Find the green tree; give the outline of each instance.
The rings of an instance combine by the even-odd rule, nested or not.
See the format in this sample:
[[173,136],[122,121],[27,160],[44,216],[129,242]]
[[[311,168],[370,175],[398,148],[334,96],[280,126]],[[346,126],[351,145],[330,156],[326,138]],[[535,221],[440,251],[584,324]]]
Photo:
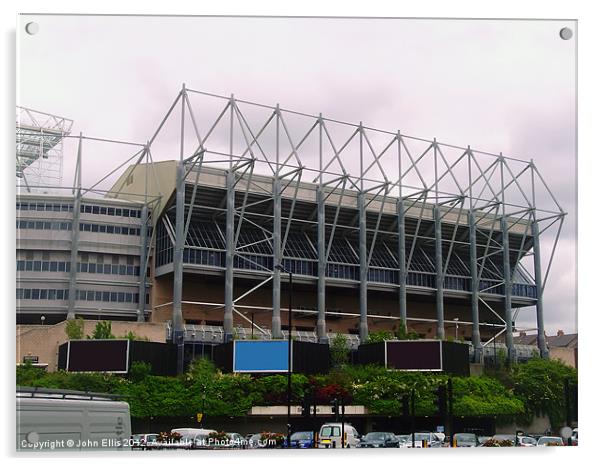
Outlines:
[[559,427],[563,424],[565,415],[564,396],[564,380],[568,379],[571,384],[577,384],[577,370],[558,360],[547,360],[539,358],[535,358],[525,363],[517,365],[513,368],[512,376],[515,395],[522,400],[526,408],[525,420],[528,422],[535,415],[548,414],[553,429]]
[[65,327],[65,332],[69,340],[77,340],[84,339],[84,319],[80,317],[75,319],[71,319],[67,320]]
[[342,334],[338,333],[337,334],[330,344],[330,353],[331,365],[335,367],[341,367],[349,362],[350,349],[348,347],[346,338]]
[[116,337],[112,334],[111,325],[111,321],[99,321],[96,325],[92,335],[90,339],[113,339]]

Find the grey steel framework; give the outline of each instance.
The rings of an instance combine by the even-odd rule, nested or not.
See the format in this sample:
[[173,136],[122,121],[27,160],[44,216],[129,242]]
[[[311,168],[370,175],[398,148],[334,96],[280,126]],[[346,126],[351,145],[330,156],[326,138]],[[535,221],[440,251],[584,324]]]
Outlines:
[[[173,300],[154,307],[172,307],[172,337],[181,341],[184,329],[182,303],[224,310],[224,339],[232,338],[234,314],[248,322],[241,300],[265,285],[272,283],[272,338],[282,338],[280,284],[280,271],[276,266],[282,264],[297,277],[311,277],[317,283],[316,310],[293,310],[317,315],[317,338],[327,342],[325,297],[327,280],[354,282],[359,287],[359,314],[338,313],[359,318],[360,340],[368,337],[368,317],[393,318],[368,314],[368,287],[377,282],[398,288],[398,318],[404,328],[409,320],[425,321],[429,319],[407,317],[408,293],[427,288],[435,291],[437,338],[445,338],[445,316],[445,298],[451,290],[463,293],[470,301],[472,322],[460,322],[472,326],[472,341],[477,359],[482,355],[481,325],[493,326],[497,336],[504,334],[510,358],[514,358],[513,324],[522,306],[536,305],[539,352],[546,358],[543,296],[565,214],[532,160],[528,161],[424,139],[323,117],[194,90],[183,86],[151,138],[143,147],[133,168],[152,160],[151,151],[157,137],[171,124],[178,124],[178,155],[174,202],[155,216],[156,268],[171,263],[174,277]],[[183,301],[182,290],[185,262],[212,266],[224,272],[224,302],[214,303]],[[199,182],[204,174],[225,173],[225,197],[214,205]],[[236,269],[253,270],[266,277],[239,296],[233,296]],[[545,232],[555,233],[551,249],[543,256],[539,240]],[[145,188],[157,178],[152,162],[145,171]],[[298,199],[299,192],[312,188],[315,194],[310,203]],[[492,297],[503,300],[503,314],[496,312],[490,304]],[[484,310],[496,316],[498,323],[480,323]],[[169,198],[172,193],[159,193],[157,182],[156,198]]]
[[[223,305],[225,339],[232,337],[233,312],[245,318],[236,308],[239,300],[268,282],[272,282],[272,337],[282,338],[280,311],[280,272],[276,266],[286,261],[288,269],[304,255],[290,253],[291,223],[316,230],[315,254],[317,258],[317,331],[320,341],[326,337],[325,281],[328,267],[337,263],[332,246],[339,229],[351,230],[357,239],[357,252],[360,312],[360,339],[365,340],[368,335],[367,289],[372,267],[397,272],[399,288],[399,318],[405,327],[407,318],[407,288],[418,243],[434,244],[437,321],[437,337],[444,338],[444,291],[447,279],[459,273],[451,270],[451,264],[463,266],[461,251],[468,250],[470,268],[462,275],[470,277],[473,342],[476,351],[481,348],[479,309],[483,305],[496,314],[482,296],[492,289],[504,290],[504,316],[498,316],[503,323],[510,359],[514,356],[512,333],[516,312],[513,308],[514,284],[533,283],[537,316],[538,345],[542,354],[546,355],[543,320],[543,293],[565,214],[533,162],[446,144],[367,127],[302,113],[188,89],[184,86],[157,131],[180,105],[180,155],[176,184],[175,223],[165,216],[167,227],[174,235],[173,265],[174,286],[172,320],[175,332],[182,331],[182,286],[185,249],[204,248],[195,245],[190,234],[191,220],[195,211],[210,208],[197,199],[199,175],[207,165],[226,166],[226,198],[216,215],[225,217],[225,235],[216,223],[224,246],[205,245],[204,249],[225,252],[225,288]],[[233,297],[234,263],[236,258],[270,274],[265,280],[237,298]],[[222,100],[223,107],[212,122],[203,128],[198,124],[192,100],[193,95]],[[307,218],[295,215],[298,188],[305,182],[315,183],[316,212]],[[348,187],[357,192],[357,215],[349,224],[339,222],[342,200]],[[272,257],[268,267],[245,257],[245,249],[263,242],[270,244]],[[377,241],[397,237],[397,254],[389,252],[393,260],[383,266],[375,255]],[[262,199],[251,200],[250,191],[266,190],[254,181],[253,173],[261,166],[271,176],[272,188]],[[556,225],[556,236],[546,266],[542,268],[540,234]],[[383,224],[383,209],[389,196],[397,197],[397,224]],[[186,121],[191,123],[197,143],[194,152],[184,154]],[[216,140],[213,147],[211,137],[220,125],[228,128],[227,142]],[[244,224],[262,232],[263,236],[243,238],[241,232]],[[330,218],[326,214],[326,198],[339,196]],[[250,207],[263,203],[271,203],[269,214],[253,211]],[[533,275],[520,262],[529,255],[533,258]],[[420,213],[409,232],[407,219],[419,207]],[[256,220],[267,216],[272,225],[271,231]],[[189,174],[195,174],[190,194],[185,191]],[[377,214],[368,215],[367,210],[372,203],[378,205]],[[241,200],[236,201],[236,185],[243,184]],[[430,220],[427,231],[419,227],[426,217]],[[333,135],[335,128],[339,136],[346,133],[337,144]],[[247,115],[251,111],[256,122],[253,128]],[[285,213],[283,207],[285,196],[288,200]],[[544,201],[545,209],[536,205]],[[263,112],[263,120],[256,115]]]
[[23,107],[16,106],[16,176],[22,179],[28,192],[33,187],[45,185],[50,186],[61,186],[62,182],[63,162],[63,138],[69,135],[73,124],[73,120]]

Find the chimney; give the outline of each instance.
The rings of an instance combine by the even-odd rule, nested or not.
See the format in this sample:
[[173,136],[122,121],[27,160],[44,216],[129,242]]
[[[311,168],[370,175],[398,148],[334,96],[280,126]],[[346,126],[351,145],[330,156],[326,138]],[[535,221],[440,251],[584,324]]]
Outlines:
[[564,334],[563,330],[558,330],[557,332],[557,336],[564,336]]

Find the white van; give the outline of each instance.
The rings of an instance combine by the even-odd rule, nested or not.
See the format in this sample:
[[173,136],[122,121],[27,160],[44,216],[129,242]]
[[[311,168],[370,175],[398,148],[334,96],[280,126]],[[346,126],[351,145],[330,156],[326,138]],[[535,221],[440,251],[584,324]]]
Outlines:
[[131,450],[131,425],[129,405],[125,402],[116,400],[109,395],[63,390],[21,387],[16,392],[16,451],[87,450],[105,450],[120,451]]
[[[341,439],[341,423],[326,423],[320,429],[318,439],[318,448],[341,448],[343,447]],[[344,444],[344,448],[356,448],[360,441],[360,436],[356,429],[350,424],[344,423],[344,435],[345,439]]]

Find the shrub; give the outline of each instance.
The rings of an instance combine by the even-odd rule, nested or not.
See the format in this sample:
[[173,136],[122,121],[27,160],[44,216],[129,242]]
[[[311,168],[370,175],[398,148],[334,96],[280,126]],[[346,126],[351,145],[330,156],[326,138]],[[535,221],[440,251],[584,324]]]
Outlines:
[[394,337],[393,333],[385,330],[379,330],[381,331],[372,332],[369,334],[366,342],[369,343],[376,343],[394,339]]
[[99,321],[96,325],[92,335],[90,339],[113,339],[116,337],[112,334],[111,327],[111,321]]
[[67,320],[65,327],[65,332],[69,340],[77,340],[84,339],[84,319],[80,317],[75,319],[71,319]]

